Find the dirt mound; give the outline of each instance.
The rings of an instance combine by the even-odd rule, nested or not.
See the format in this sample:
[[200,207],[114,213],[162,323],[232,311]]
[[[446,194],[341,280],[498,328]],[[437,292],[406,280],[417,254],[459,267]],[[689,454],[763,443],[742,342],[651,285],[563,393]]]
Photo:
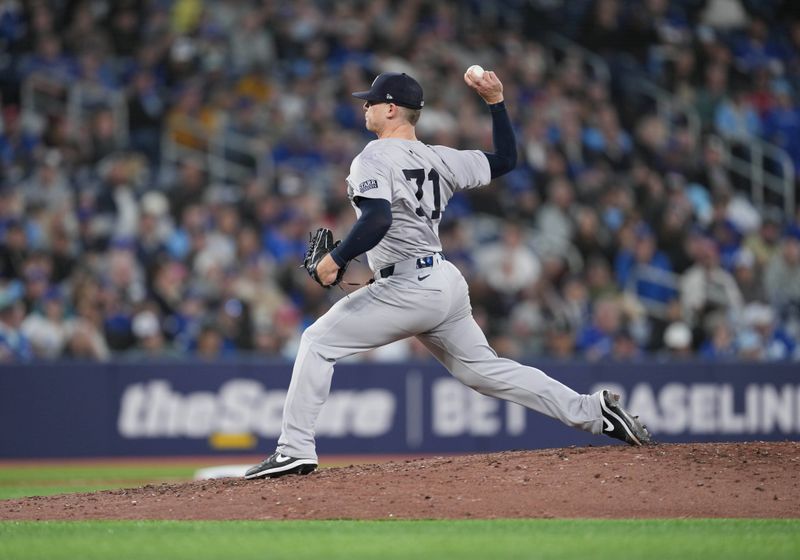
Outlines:
[[231,479],[145,486],[132,489],[0,501],[0,519],[311,519],[585,517],[610,518],[699,517],[800,517],[800,442],[763,443],[661,445],[647,448],[615,446],[518,451],[477,455],[431,458],[321,470],[311,475],[252,481]]

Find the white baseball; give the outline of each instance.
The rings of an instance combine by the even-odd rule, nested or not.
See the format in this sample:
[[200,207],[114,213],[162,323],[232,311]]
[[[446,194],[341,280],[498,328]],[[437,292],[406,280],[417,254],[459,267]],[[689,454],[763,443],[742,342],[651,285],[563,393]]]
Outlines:
[[467,73],[471,75],[474,79],[478,80],[482,78],[484,73],[484,69],[479,65],[472,65],[467,69]]

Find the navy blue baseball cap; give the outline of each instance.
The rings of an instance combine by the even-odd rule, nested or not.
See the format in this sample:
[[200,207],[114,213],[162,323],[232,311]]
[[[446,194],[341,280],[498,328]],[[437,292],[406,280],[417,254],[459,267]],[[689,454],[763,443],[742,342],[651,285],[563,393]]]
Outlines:
[[424,104],[422,87],[415,79],[404,73],[389,72],[380,74],[374,81],[369,91],[355,92],[351,95],[357,98],[372,102],[391,103],[416,110],[422,109]]

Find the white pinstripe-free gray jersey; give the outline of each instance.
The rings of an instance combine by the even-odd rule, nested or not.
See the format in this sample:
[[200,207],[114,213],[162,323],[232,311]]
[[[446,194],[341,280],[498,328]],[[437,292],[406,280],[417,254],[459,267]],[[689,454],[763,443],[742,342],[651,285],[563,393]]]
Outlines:
[[[479,187],[490,183],[490,168],[486,156],[479,150],[457,150],[443,146],[430,146],[418,141],[398,139],[380,139],[370,142],[353,161],[347,178],[348,196],[352,203],[355,197],[387,200],[391,203],[392,224],[384,238],[367,254],[370,267],[374,271],[395,263],[441,251],[438,229],[441,218],[449,200],[459,190]],[[357,206],[353,205],[359,218],[361,213]]]

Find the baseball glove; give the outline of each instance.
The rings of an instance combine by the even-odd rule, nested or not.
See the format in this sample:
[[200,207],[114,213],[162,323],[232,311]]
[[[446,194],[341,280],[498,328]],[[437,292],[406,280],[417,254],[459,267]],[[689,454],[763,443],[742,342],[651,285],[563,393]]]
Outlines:
[[346,270],[347,265],[341,267],[338,271],[336,278],[332,283],[327,285],[323,284],[317,273],[316,269],[319,262],[330,252],[342,242],[340,241],[334,242],[332,230],[326,228],[320,228],[313,234],[309,233],[309,245],[302,265],[306,270],[313,280],[325,288],[337,285],[341,282]]

